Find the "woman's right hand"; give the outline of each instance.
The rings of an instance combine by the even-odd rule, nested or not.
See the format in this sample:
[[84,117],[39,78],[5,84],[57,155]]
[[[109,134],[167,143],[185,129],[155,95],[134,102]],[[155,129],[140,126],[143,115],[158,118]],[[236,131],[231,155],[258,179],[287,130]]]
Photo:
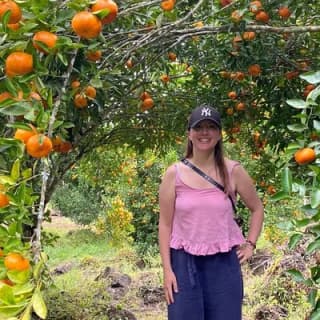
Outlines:
[[165,270],[164,273],[164,288],[165,298],[168,305],[172,303],[174,303],[173,293],[177,293],[178,291],[178,287],[176,277],[173,271],[171,270]]

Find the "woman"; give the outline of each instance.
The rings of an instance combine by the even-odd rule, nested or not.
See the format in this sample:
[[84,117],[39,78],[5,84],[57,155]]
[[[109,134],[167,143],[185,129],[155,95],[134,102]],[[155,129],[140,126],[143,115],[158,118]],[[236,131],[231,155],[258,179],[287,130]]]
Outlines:
[[[188,145],[185,159],[224,187],[224,192],[214,186],[206,179],[183,162],[176,163],[169,167],[163,177],[159,191],[160,216],[159,225],[159,243],[164,275],[164,285],[165,297],[168,304],[168,320],[241,320],[241,310],[243,295],[243,285],[240,265],[252,256],[256,242],[261,232],[263,221],[263,207],[250,177],[246,171],[238,162],[223,157],[221,125],[220,115],[217,110],[207,105],[203,105],[194,109],[189,119],[188,130]],[[246,240],[234,219],[234,213],[232,202],[236,200],[237,193],[251,213],[250,224]]]

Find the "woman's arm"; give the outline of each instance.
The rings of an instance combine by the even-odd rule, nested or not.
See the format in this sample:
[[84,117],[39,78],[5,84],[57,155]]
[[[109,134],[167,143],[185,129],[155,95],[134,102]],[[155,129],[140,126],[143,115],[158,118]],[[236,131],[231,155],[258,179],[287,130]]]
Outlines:
[[177,286],[176,279],[173,272],[171,267],[170,256],[170,240],[172,228],[173,215],[174,211],[175,201],[175,176],[176,174],[174,166],[170,166],[167,170],[164,176],[160,185],[159,192],[159,204],[160,208],[159,229],[159,239],[160,253],[162,261],[163,270],[164,274],[164,287],[166,299],[168,304],[173,303],[173,290],[177,293]]
[[244,250],[239,250],[238,254],[241,262],[243,262],[252,256],[254,247],[250,243],[255,245],[260,235],[262,229],[264,217],[264,211],[262,202],[258,196],[257,192],[253,183],[252,179],[244,168],[240,164],[234,168],[232,176],[235,183],[236,190],[240,197],[243,202],[249,210],[251,214],[250,218],[249,229],[247,237],[248,245],[244,246]]

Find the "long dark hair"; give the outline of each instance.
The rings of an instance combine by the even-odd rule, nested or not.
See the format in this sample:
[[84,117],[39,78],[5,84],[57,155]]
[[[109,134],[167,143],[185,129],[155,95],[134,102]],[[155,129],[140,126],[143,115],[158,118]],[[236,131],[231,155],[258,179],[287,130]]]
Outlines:
[[[227,194],[232,193],[230,185],[230,181],[228,172],[227,167],[225,161],[223,149],[223,143],[221,138],[217,143],[214,149],[214,156],[215,162],[217,165],[218,170],[224,187],[224,190]],[[185,156],[185,158],[189,158],[193,156],[193,147],[192,140],[188,139]]]

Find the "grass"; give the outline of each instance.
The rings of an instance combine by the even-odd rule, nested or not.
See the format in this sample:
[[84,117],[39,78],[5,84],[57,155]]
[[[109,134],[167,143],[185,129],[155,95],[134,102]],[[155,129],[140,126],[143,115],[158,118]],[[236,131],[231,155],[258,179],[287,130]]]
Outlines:
[[[164,302],[150,305],[144,305],[142,300],[139,296],[139,287],[160,288],[162,273],[159,255],[153,255],[145,256],[146,267],[141,270],[136,266],[140,258],[131,246],[125,246],[121,248],[113,248],[104,236],[97,235],[88,229],[83,229],[73,226],[69,226],[66,219],[63,224],[63,228],[59,225],[47,225],[46,230],[61,237],[51,246],[46,247],[45,251],[49,256],[48,268],[52,271],[61,266],[71,265],[70,270],[60,275],[53,275],[54,284],[46,292],[46,301],[48,302],[49,314],[48,320],[76,320],[80,319],[109,320],[106,314],[110,305],[120,309],[130,310],[140,320],[166,320],[166,307]],[[305,318],[309,306],[306,301],[305,295],[294,282],[276,273],[277,264],[282,258],[280,251],[276,252],[262,236],[258,249],[267,249],[272,255],[273,264],[263,275],[253,275],[247,264],[243,266],[243,270],[245,289],[245,302],[243,308],[245,320],[254,320],[257,310],[281,306],[285,306],[288,312],[285,319],[290,320],[300,320]],[[129,275],[132,280],[129,291],[121,298],[114,300],[107,290],[108,284],[105,279],[97,281],[97,276],[109,266],[114,270]],[[265,319],[270,319],[266,315]]]

